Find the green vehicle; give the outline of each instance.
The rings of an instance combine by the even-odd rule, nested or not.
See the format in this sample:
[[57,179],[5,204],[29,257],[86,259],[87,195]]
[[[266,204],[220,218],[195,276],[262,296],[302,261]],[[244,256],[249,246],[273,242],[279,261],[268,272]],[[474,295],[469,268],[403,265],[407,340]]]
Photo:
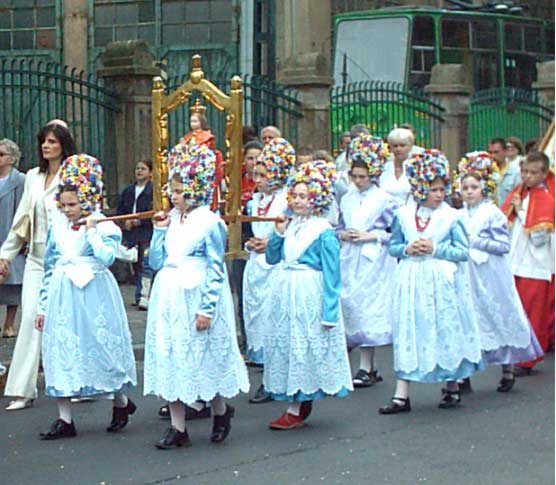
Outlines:
[[529,91],[536,77],[536,62],[554,59],[554,22],[515,15],[422,7],[393,7],[369,11],[337,15],[334,25],[333,73],[335,85],[331,92],[331,116],[333,139],[335,143],[340,134],[356,123],[366,123],[375,135],[384,136],[395,125],[406,122],[416,126],[416,139],[425,145],[432,146],[437,142],[439,130],[437,126],[442,120],[442,110],[428,99],[420,90],[430,82],[432,67],[439,63],[458,63],[467,66],[475,92],[496,88],[507,90],[516,88]]

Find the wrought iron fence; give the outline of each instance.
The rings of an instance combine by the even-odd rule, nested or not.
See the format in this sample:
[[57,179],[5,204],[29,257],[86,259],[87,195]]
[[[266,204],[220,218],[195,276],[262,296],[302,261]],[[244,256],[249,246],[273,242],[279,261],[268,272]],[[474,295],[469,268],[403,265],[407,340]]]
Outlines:
[[[283,134],[293,145],[297,147],[298,135],[298,121],[301,116],[301,103],[298,99],[296,91],[268,78],[260,76],[243,76],[244,101],[243,110],[243,126],[252,126],[258,131],[266,125],[275,125],[279,127]],[[189,130],[189,106],[195,102],[196,97],[192,96],[189,105],[183,105],[169,115],[170,135],[170,144],[176,144],[181,136]],[[206,115],[211,129],[215,135],[218,149],[224,150],[224,140],[225,116],[208,103],[204,103],[207,107]],[[169,92],[173,91],[186,81],[190,74],[184,74],[169,78],[166,84]],[[224,78],[210,80],[225,92],[229,94],[231,75]]]
[[355,124],[365,124],[373,135],[385,138],[391,129],[404,123],[411,123],[415,128],[416,144],[427,147],[437,147],[440,143],[440,132],[444,109],[441,105],[435,102],[423,91],[405,88],[400,83],[388,82],[364,81],[331,88],[330,94],[330,113],[333,151],[337,150],[339,139],[342,133],[349,130]]
[[484,149],[492,138],[505,138],[509,136],[515,136],[525,141],[530,139],[543,137],[554,115],[554,110],[540,101],[536,92],[515,88],[496,88],[476,92],[472,97],[469,108],[468,131],[468,150]]
[[16,142],[20,147],[23,157],[20,167],[26,170],[36,165],[38,150],[36,135],[42,126],[53,118],[58,118],[66,121],[80,151],[86,152],[99,158],[105,170],[107,194],[111,197],[117,193],[117,175],[115,125],[115,114],[119,111],[117,95],[105,87],[101,79],[56,63],[21,59],[5,59],[0,62],[0,137],[6,137]]

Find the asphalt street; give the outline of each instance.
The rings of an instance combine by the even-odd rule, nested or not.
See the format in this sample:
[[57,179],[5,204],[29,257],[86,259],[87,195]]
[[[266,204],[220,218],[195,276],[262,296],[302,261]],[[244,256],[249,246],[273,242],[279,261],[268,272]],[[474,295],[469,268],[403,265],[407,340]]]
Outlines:
[[[153,445],[169,423],[158,418],[157,411],[162,402],[153,397],[142,397],[141,386],[130,394],[139,407],[127,428],[115,436],[104,431],[111,418],[111,403],[103,399],[72,405],[78,434],[77,438],[48,442],[39,441],[38,436],[57,417],[55,401],[41,394],[32,409],[10,413],[3,410],[8,401],[5,397],[0,403],[0,484],[265,484],[329,483],[364,484],[549,484],[554,482],[554,354],[549,354],[534,375],[518,379],[512,392],[505,394],[494,392],[500,376],[498,368],[490,368],[473,378],[474,393],[465,396],[461,408],[454,410],[437,409],[441,385],[413,385],[411,389],[412,412],[394,416],[380,416],[376,410],[392,396],[394,383],[391,347],[378,349],[377,360],[385,381],[372,388],[360,390],[343,399],[328,399],[316,403],[306,427],[291,431],[270,431],[266,424],[283,412],[285,406],[278,402],[256,405],[249,404],[244,394],[231,401],[236,408],[230,436],[222,445],[213,445],[209,440],[211,420],[188,422],[188,429],[193,444],[192,448],[164,451],[155,449]],[[135,335],[144,325],[145,313],[129,308],[130,322]],[[255,368],[250,373],[253,392],[260,383],[261,375]],[[3,342],[0,347],[0,358],[4,360],[12,343]],[[139,358],[141,342],[136,340]],[[351,360],[358,361],[355,351]]]

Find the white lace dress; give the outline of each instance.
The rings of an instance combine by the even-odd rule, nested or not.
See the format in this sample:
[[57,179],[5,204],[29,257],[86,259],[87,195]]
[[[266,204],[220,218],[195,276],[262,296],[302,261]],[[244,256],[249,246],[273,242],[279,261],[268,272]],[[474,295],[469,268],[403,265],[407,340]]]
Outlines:
[[532,329],[516,289],[515,282],[508,263],[507,254],[511,248],[506,216],[493,202],[483,201],[477,207],[461,209],[470,242],[470,251],[469,268],[474,306],[477,311],[485,361],[490,364],[509,364],[534,360],[542,356],[543,352]]
[[[137,384],[134,354],[125,309],[117,282],[108,268],[113,262],[121,239],[121,230],[111,222],[99,224],[96,230],[86,230],[84,226],[75,232],[65,216],[57,212],[53,217],[46,244],[45,271],[38,313],[46,315],[42,341],[42,355],[45,374],[46,395],[57,397],[83,396],[117,392]],[[99,213],[95,217],[105,217]]]
[[[406,206],[399,208],[393,226],[389,249],[392,256],[400,258],[395,277],[393,296],[391,301],[394,359],[394,367],[398,378],[420,382],[434,382],[458,379],[468,377],[483,367],[481,348],[481,338],[472,299],[469,279],[465,263],[469,253],[467,236],[457,211],[443,202],[440,207],[430,212],[428,225],[421,232],[416,223],[416,207]],[[435,253],[425,256],[408,256],[405,251],[408,244],[421,238],[432,239]]]
[[[160,269],[155,278],[149,306],[145,342],[144,395],[154,394],[170,402],[180,400],[188,405],[199,399],[208,401],[217,395],[228,398],[249,390],[247,371],[237,344],[234,308],[224,262],[226,238],[226,228],[221,219],[205,205],[192,210],[183,220],[176,210],[170,212],[171,221],[168,228],[154,228],[149,257],[149,263],[153,269]],[[200,314],[213,318],[207,331],[196,330],[196,318]]]
[[348,346],[353,347],[361,346],[372,347],[392,343],[390,309],[385,303],[391,298],[393,276],[398,262],[388,252],[389,232],[397,205],[396,200],[379,187],[372,186],[362,193],[353,185],[341,201],[341,215],[338,233],[347,229],[354,229],[373,233],[379,238],[375,241],[361,242],[342,241],[340,256],[342,283],[341,301]]
[[[244,321],[247,343],[247,356],[250,361],[262,364],[264,360],[264,337],[269,321],[269,314],[276,309],[270,293],[268,283],[272,278],[278,267],[266,263],[265,253],[260,254],[251,252],[245,268],[243,280],[243,305]],[[287,207],[286,189],[281,189],[272,194],[255,193],[250,204],[250,215],[256,215],[274,217],[284,213]],[[255,237],[269,238],[274,230],[274,223],[261,221],[250,223]]]
[[296,218],[290,223],[284,238],[274,233],[267,248],[267,260],[272,264],[279,264],[275,277],[270,283],[273,300],[275,304],[265,340],[265,362],[263,382],[265,388],[276,400],[301,401],[319,399],[330,395],[340,397],[347,395],[353,388],[339,301],[341,281],[339,271],[339,242],[325,218],[312,217],[307,220]]

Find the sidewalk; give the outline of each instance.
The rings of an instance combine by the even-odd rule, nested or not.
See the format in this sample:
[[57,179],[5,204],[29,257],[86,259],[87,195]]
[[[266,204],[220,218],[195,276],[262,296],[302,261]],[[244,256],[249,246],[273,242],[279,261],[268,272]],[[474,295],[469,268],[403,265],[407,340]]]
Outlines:
[[[135,287],[131,285],[119,285],[126,308],[136,359],[138,361],[143,361],[144,353],[144,345],[145,331],[147,316],[147,312],[139,310],[131,305],[134,299],[134,295]],[[0,362],[6,364],[11,361],[16,338],[6,339],[0,337]],[[3,305],[0,309],[0,325],[3,325],[5,317],[5,308]],[[16,328],[19,328],[20,318],[20,310],[16,318]]]

